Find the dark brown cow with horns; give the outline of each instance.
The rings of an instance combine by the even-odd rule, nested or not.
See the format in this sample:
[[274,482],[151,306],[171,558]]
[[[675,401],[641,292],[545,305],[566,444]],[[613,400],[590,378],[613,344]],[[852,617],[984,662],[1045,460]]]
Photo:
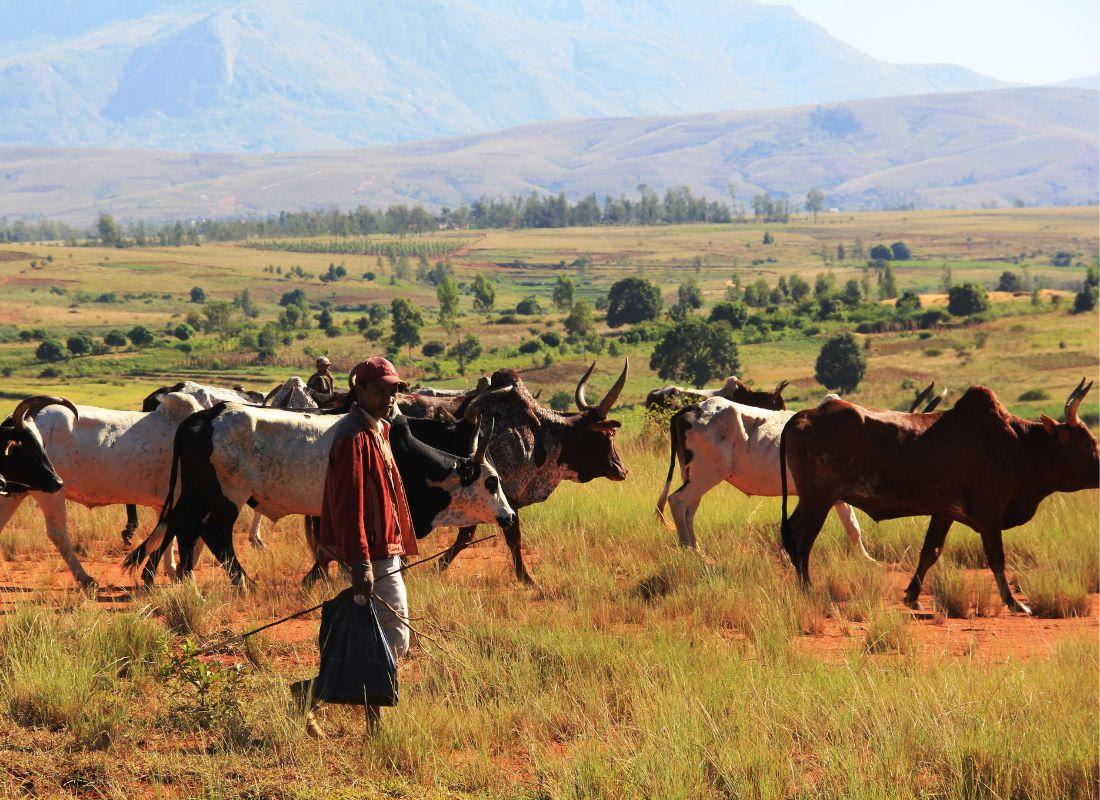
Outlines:
[[[931,515],[916,572],[905,593],[905,603],[916,608],[924,574],[938,559],[952,522],[961,522],[979,533],[1003,601],[1011,611],[1031,612],[1013,596],[1005,576],[1002,531],[1029,522],[1043,499],[1053,493],[1100,488],[1100,452],[1095,438],[1078,416],[1078,406],[1093,385],[1082,380],[1066,401],[1064,424],[1043,415],[1036,423],[1011,414],[988,387],[971,387],[950,411],[922,414],[869,410],[838,399],[798,413],[788,422],[781,437],[780,468],[783,491],[782,542],[804,585],[809,585],[808,557],[830,507],[842,501],[861,509],[876,520]],[[799,504],[787,519],[787,465],[799,493]]]
[[[595,362],[585,372],[574,392],[579,413],[563,415],[541,406],[525,387],[517,372],[510,369],[499,370],[491,376],[490,384],[493,389],[511,386],[513,390],[505,393],[490,392],[466,402],[478,404],[482,418],[495,422],[496,434],[489,448],[489,455],[499,474],[505,496],[514,511],[547,499],[562,481],[585,483],[598,478],[624,481],[628,473],[614,446],[615,431],[622,423],[607,418],[626,384],[629,367],[628,361],[617,380],[597,405],[591,405],[586,398],[586,390]],[[534,583],[522,560],[519,514],[513,524],[504,528],[504,536],[512,556],[517,578],[524,583]],[[462,527],[454,544],[440,562],[444,569],[472,539],[476,527]],[[414,428],[414,433],[440,449],[448,449],[443,443],[430,441],[422,428]],[[462,419],[466,409],[460,409],[456,416]]]

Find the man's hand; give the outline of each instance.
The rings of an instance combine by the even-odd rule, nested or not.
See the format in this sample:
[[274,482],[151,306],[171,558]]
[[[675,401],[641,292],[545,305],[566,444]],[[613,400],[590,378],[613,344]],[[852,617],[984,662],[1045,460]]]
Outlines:
[[374,584],[374,578],[372,566],[369,562],[364,562],[352,566],[351,571],[353,598],[357,605],[365,606],[373,592]]

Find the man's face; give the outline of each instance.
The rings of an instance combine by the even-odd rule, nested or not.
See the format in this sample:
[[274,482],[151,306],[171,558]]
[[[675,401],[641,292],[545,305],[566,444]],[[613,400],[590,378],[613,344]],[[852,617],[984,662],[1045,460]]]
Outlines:
[[393,407],[398,390],[398,384],[381,384],[355,385],[356,403],[374,417],[381,419],[388,418]]

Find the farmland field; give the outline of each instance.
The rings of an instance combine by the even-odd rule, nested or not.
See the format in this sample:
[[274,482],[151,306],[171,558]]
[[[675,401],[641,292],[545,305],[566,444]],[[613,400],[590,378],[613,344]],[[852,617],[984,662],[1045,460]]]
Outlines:
[[[4,796],[152,797],[1069,798],[1098,796],[1100,551],[1097,491],[1052,496],[1029,524],[1005,534],[1010,580],[1041,613],[1029,619],[1002,609],[976,533],[957,525],[925,585],[923,614],[899,604],[925,531],[923,519],[861,524],[874,565],[851,553],[832,516],[814,552],[814,591],[802,593],[778,548],[779,502],[720,487],[704,500],[696,524],[703,557],[682,552],[652,513],[668,464],[667,434],[645,417],[640,402],[661,380],[648,368],[652,342],[624,339],[597,313],[598,343],[553,346],[539,336],[563,331],[551,294],[558,275],[574,278],[577,297],[594,303],[620,278],[640,276],[659,284],[667,307],[687,279],[698,281],[706,312],[737,283],[832,274],[838,286],[866,279],[866,258],[836,253],[904,240],[913,259],[891,263],[899,291],[917,291],[926,309],[944,306],[943,279],[995,286],[1004,270],[1021,275],[1026,291],[990,292],[991,308],[977,320],[858,336],[868,373],[850,399],[865,405],[902,408],[929,379],[949,388],[948,405],[970,384],[987,384],[1016,414],[1061,416],[1065,397],[1082,376],[1097,377],[1100,349],[1097,312],[1072,314],[1074,298],[1099,251],[1096,208],[821,215],[817,223],[432,233],[385,244],[415,254],[418,241],[447,256],[463,290],[479,273],[494,280],[495,312],[476,311],[464,290],[457,331],[436,324],[436,287],[381,256],[311,251],[322,239],[289,249],[260,249],[229,243],[191,247],[106,249],[47,243],[0,246],[0,404],[5,412],[26,394],[57,393],[84,404],[133,409],[150,390],[186,377],[265,390],[290,375],[310,373],[314,354],[329,353],[340,371],[385,347],[359,330],[370,305],[408,296],[425,315],[424,343],[475,334],[484,350],[461,377],[454,360],[401,348],[402,374],[433,385],[462,386],[500,366],[514,366],[544,401],[572,389],[588,362],[599,361],[590,395],[599,395],[630,357],[618,445],[631,474],[624,483],[563,484],[546,503],[523,510],[525,548],[538,589],[518,586],[499,538],[464,553],[447,573],[424,566],[408,574],[415,643],[400,672],[402,699],[374,736],[365,737],[361,708],[329,707],[319,716],[328,738],[311,740],[290,708],[286,685],[316,669],[316,616],[295,621],[196,661],[183,650],[267,622],[336,592],[336,584],[303,593],[298,584],[309,562],[297,517],[266,526],[267,550],[253,550],[238,525],[238,551],[259,588],[245,597],[232,593],[219,567],[204,560],[194,581],[133,594],[134,578],[122,572],[121,508],[70,509],[70,525],[83,563],[102,586],[96,597],[77,592],[32,503],[25,503],[0,534],[0,789]],[[760,388],[788,379],[791,407],[810,406],[827,390],[814,379],[814,361],[824,340],[852,324],[829,318],[797,327],[737,334],[742,378]],[[332,334],[311,325],[279,338],[262,358],[256,336],[284,310],[279,299],[296,288],[333,317]],[[146,325],[157,340],[47,361],[35,355],[41,341],[127,330]],[[234,301],[247,288],[252,318],[237,303],[230,322],[184,339],[166,334],[217,301]],[[1080,412],[1096,433],[1100,392],[1092,391]],[[446,547],[453,532],[441,530],[422,543],[424,554]],[[541,313],[507,314],[525,297],[537,298]],[[330,264],[345,267],[339,280],[320,281]],[[142,509],[142,536],[155,514]]]

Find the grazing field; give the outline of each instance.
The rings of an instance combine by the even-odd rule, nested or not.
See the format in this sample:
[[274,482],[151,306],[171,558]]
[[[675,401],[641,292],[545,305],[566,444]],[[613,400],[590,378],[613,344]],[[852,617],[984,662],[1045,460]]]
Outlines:
[[[924,585],[924,612],[912,613],[899,604],[923,537],[924,518],[876,524],[859,516],[874,565],[853,554],[832,514],[814,552],[812,592],[800,591],[778,545],[779,502],[720,487],[704,499],[696,523],[702,557],[680,550],[652,513],[668,464],[668,437],[639,407],[646,391],[661,382],[648,368],[649,342],[620,342],[598,318],[605,344],[517,352],[519,342],[562,327],[549,295],[562,271],[576,278],[578,296],[596,299],[615,279],[640,274],[660,284],[668,303],[685,277],[697,278],[709,309],[731,281],[824,273],[860,280],[864,261],[823,263],[820,248],[905,240],[915,259],[894,264],[899,290],[916,289],[933,306],[946,264],[955,280],[995,283],[1002,270],[1026,271],[1041,293],[992,294],[992,307],[978,322],[858,336],[869,368],[852,401],[901,408],[931,378],[950,389],[948,405],[971,383],[986,383],[1016,414],[1056,416],[1081,375],[1095,377],[1100,360],[1097,313],[1071,314],[1073,298],[1097,252],[1096,209],[1029,209],[993,212],[822,215],[817,224],[441,233],[424,238],[454,238],[453,270],[463,284],[480,273],[498,277],[496,313],[475,312],[463,294],[460,331],[478,335],[487,351],[467,371],[472,375],[510,364],[547,397],[573,388],[586,362],[599,358],[591,395],[603,394],[623,355],[632,358],[618,443],[631,477],[622,483],[563,484],[547,502],[522,511],[528,563],[540,586],[531,590],[516,584],[500,538],[468,550],[445,574],[425,565],[408,574],[414,647],[400,671],[402,701],[367,738],[360,708],[328,707],[319,716],[328,738],[308,739],[285,687],[316,669],[316,615],[195,659],[189,649],[277,618],[334,593],[339,585],[298,588],[309,563],[298,517],[265,528],[266,550],[253,550],[238,525],[238,554],[259,588],[245,597],[233,593],[219,567],[204,560],[194,581],[135,593],[133,577],[122,573],[121,508],[71,509],[70,526],[86,569],[103,584],[96,597],[77,592],[32,503],[25,503],[0,534],[0,789],[4,796],[156,797],[883,798],[1097,798],[1100,722],[1098,491],[1052,496],[1029,524],[1005,533],[1009,578],[1037,616],[1008,615],[998,598],[977,534],[957,525]],[[359,334],[354,307],[408,295],[432,317],[436,290],[413,276],[390,283],[391,265],[377,257],[261,250],[234,245],[120,250],[25,244],[0,248],[0,363],[4,412],[26,393],[57,392],[78,402],[132,409],[151,389],[189,375],[258,388],[309,370],[313,353],[330,352],[341,368],[383,347]],[[214,303],[248,289],[261,323],[278,315],[281,294],[302,287],[314,305],[330,299],[340,336],[303,328],[261,365],[241,339],[248,327],[197,333],[186,353],[171,339],[46,363],[34,356],[39,340],[19,332],[41,327],[54,339],[144,324],[159,332],[186,319],[194,285]],[[762,387],[788,378],[791,407],[811,405],[826,391],[812,377],[820,343],[847,323],[828,319],[814,328],[738,335],[743,377]],[[446,386],[467,384],[450,361],[418,355],[401,370]],[[343,280],[283,279],[268,265],[320,274],[333,262],[347,266]],[[502,324],[499,313],[533,293],[548,311]],[[446,547],[453,532],[441,530],[422,543],[424,554]],[[1096,389],[1080,412],[1096,431]],[[1072,252],[1070,267],[1050,265],[1058,252]],[[429,324],[424,341],[451,336]],[[143,508],[141,536],[154,520]],[[760,245],[765,227],[777,241]]]

